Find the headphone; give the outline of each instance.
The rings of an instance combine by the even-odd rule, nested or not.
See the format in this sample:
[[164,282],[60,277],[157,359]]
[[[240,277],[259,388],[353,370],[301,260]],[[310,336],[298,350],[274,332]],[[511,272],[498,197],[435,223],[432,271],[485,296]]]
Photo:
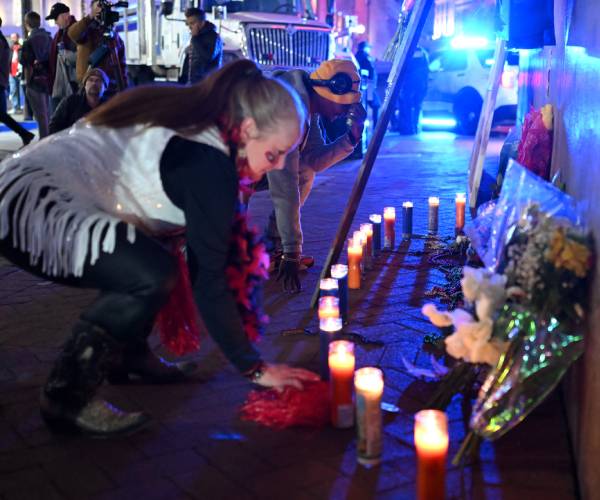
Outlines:
[[342,95],[350,93],[358,93],[358,91],[352,89],[353,84],[360,83],[360,80],[354,81],[347,73],[339,72],[329,79],[325,80],[319,79],[310,79],[311,84],[314,86],[318,86],[327,87],[334,95]]

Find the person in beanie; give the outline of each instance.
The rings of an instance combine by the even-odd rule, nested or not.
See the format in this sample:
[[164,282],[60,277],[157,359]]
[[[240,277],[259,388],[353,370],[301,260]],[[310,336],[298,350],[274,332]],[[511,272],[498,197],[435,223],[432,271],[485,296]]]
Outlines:
[[67,33],[70,26],[76,22],[75,17],[71,15],[69,7],[63,3],[57,2],[52,7],[49,14],[45,19],[54,21],[58,28],[57,32],[53,38],[50,50],[49,64],[50,74],[50,83],[52,87],[51,101],[52,105],[51,107],[54,111],[63,98],[73,94],[77,91],[76,63],[77,55],[76,57],[77,46],[69,37]]
[[70,127],[81,118],[107,100],[104,95],[109,83],[108,75],[98,68],[91,68],[83,78],[80,92],[70,95],[62,100],[55,111],[50,121],[50,135]]
[[[309,112],[306,134],[298,147],[288,155],[283,170],[273,171],[267,174],[268,187],[274,207],[266,231],[266,238],[270,246],[278,273],[276,278],[282,281],[284,290],[292,292],[301,291],[299,272],[315,263],[311,256],[302,256],[303,235],[301,225],[301,208],[310,193],[316,173],[321,172],[349,156],[362,136],[366,111],[361,104],[360,79],[356,66],[349,60],[334,59],[325,61],[311,74],[299,69],[274,73],[277,77],[289,84],[298,92]],[[332,121],[345,116],[348,127],[347,133],[328,144],[321,128],[321,118]]]

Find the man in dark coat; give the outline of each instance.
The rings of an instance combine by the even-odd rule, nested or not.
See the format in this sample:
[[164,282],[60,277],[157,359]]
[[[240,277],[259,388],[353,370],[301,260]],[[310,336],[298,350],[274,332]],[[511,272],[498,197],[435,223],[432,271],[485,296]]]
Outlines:
[[363,41],[358,44],[358,48],[355,56],[361,70],[368,71],[367,103],[372,111],[372,126],[374,130],[377,123],[379,109],[381,105],[380,99],[377,93],[377,72],[375,66],[375,60],[371,55],[371,46],[367,41]]
[[78,120],[97,107],[101,104],[106,101],[104,94],[109,84],[109,79],[105,72],[98,68],[91,68],[84,77],[82,83],[82,91],[64,98],[60,103],[52,116],[49,127],[51,134],[55,133],[70,127]]
[[223,45],[220,37],[216,30],[215,25],[207,21],[205,11],[197,8],[189,8],[185,11],[186,23],[192,36],[187,51],[187,77],[183,74],[183,82],[189,84],[193,84],[201,80],[207,74],[211,71],[220,67],[222,63]]

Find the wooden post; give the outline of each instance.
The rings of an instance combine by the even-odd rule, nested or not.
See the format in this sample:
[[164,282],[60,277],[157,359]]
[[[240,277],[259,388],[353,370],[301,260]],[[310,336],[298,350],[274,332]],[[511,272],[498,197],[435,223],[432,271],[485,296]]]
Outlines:
[[469,165],[469,177],[468,181],[469,195],[469,205],[473,213],[476,205],[489,138],[496,100],[504,66],[505,60],[505,41],[497,37],[494,55],[494,63],[489,75],[487,89],[483,105],[478,124],[477,132],[473,145],[472,153]]
[[[416,0],[407,28],[399,48],[395,56],[388,79],[385,98],[382,107],[382,111],[353,187],[348,202],[322,270],[320,278],[328,277],[331,265],[337,262],[341,254],[346,238],[364,191],[388,125],[391,114],[394,110],[406,71],[407,63],[411,57],[418,42],[424,24],[434,0]],[[319,279],[311,300],[311,307],[315,307],[317,303],[319,294]]]

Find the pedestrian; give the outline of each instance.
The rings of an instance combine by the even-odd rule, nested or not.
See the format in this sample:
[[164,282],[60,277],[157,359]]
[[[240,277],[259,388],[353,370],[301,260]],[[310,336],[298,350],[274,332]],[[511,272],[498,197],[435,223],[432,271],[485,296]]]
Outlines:
[[106,94],[110,96],[128,87],[128,81],[124,43],[118,33],[109,27],[102,25],[100,21],[102,10],[99,0],[92,0],[90,4],[91,13],[68,27],[68,35],[77,45],[76,76],[80,84],[88,69],[92,67],[102,69],[109,77],[109,87]]
[[[4,123],[13,131],[19,135],[24,145],[27,145],[34,138],[34,134],[28,131],[9,115],[7,111],[7,91],[9,88],[9,76],[11,72],[11,56],[12,52],[5,37],[0,30],[0,123]],[[3,21],[0,17],[0,29]]]
[[26,83],[26,96],[31,106],[34,117],[38,125],[39,137],[43,138],[48,135],[50,96],[51,91],[50,80],[49,59],[51,40],[50,34],[40,27],[41,21],[40,15],[36,12],[30,11],[24,16],[24,23],[29,35],[22,46],[21,61]]
[[70,14],[70,8],[63,3],[57,2],[52,7],[49,14],[45,19],[54,21],[58,28],[51,45],[49,58],[50,80],[50,84],[52,89],[51,98],[51,109],[54,111],[62,99],[77,92],[78,86],[76,72],[76,57],[77,46],[67,34],[69,27],[76,22],[75,17]]
[[[253,280],[266,265],[257,246],[248,238],[244,213],[239,210],[239,182],[246,178],[255,179],[273,169],[282,169],[287,152],[294,148],[304,130],[305,110],[297,95],[284,84],[263,75],[252,61],[242,60],[229,64],[194,87],[173,86],[139,87],[119,94],[70,129],[0,164],[0,252],[15,264],[46,279],[65,284],[100,290],[99,298],[83,311],[59,356],[42,391],[41,413],[50,427],[60,426],[103,438],[131,432],[143,427],[150,419],[146,413],[121,411],[93,397],[106,375],[119,382],[134,374],[149,384],[187,379],[194,366],[166,362],[152,353],[146,340],[156,317],[180,277],[188,277],[192,296],[206,328],[230,362],[251,381],[266,387],[302,386],[302,381],[317,381],[317,375],[303,369],[264,363],[249,339],[256,333],[257,309],[251,305],[246,282],[232,279],[241,275]],[[186,259],[175,259],[157,239],[186,229]]]
[[[361,104],[360,79],[355,64],[348,60],[335,59],[323,62],[312,74],[302,70],[293,70],[276,73],[277,77],[289,84],[298,92],[309,113],[306,135],[297,148],[288,155],[283,170],[272,171],[267,174],[268,187],[274,208],[269,219],[266,236],[276,261],[277,279],[282,280],[285,291],[296,292],[300,290],[299,272],[315,263],[312,257],[302,255],[303,236],[301,224],[301,207],[309,196],[316,173],[321,172],[349,156],[362,136],[366,112]],[[341,117],[346,117],[347,132],[332,142],[328,142],[322,131],[322,119],[332,122]]]
[[366,98],[367,104],[371,109],[372,117],[372,127],[375,128],[378,120],[378,115],[381,102],[377,90],[377,73],[375,65],[375,58],[371,56],[371,51],[372,47],[367,41],[363,41],[358,44],[358,47],[355,56],[361,70],[366,71],[368,75],[367,84],[367,94]]
[[10,38],[11,42],[10,46],[11,50],[11,57],[9,81],[11,109],[11,113],[16,114],[22,113],[22,103],[21,94],[22,90],[21,85],[22,69],[19,61],[20,59],[21,45],[18,33],[11,33]]
[[183,67],[187,69],[187,78],[184,77],[183,83],[192,84],[196,83],[202,79],[210,72],[220,67],[222,63],[223,45],[220,37],[216,30],[215,25],[206,20],[206,15],[204,10],[193,7],[185,11],[186,24],[190,30],[191,36],[190,43],[186,50],[186,54],[187,62],[184,62]]
[[60,103],[53,114],[49,124],[50,135],[70,127],[78,120],[86,115],[101,104],[106,102],[105,93],[109,82],[108,77],[100,68],[91,68],[83,78],[81,91],[64,98]]

